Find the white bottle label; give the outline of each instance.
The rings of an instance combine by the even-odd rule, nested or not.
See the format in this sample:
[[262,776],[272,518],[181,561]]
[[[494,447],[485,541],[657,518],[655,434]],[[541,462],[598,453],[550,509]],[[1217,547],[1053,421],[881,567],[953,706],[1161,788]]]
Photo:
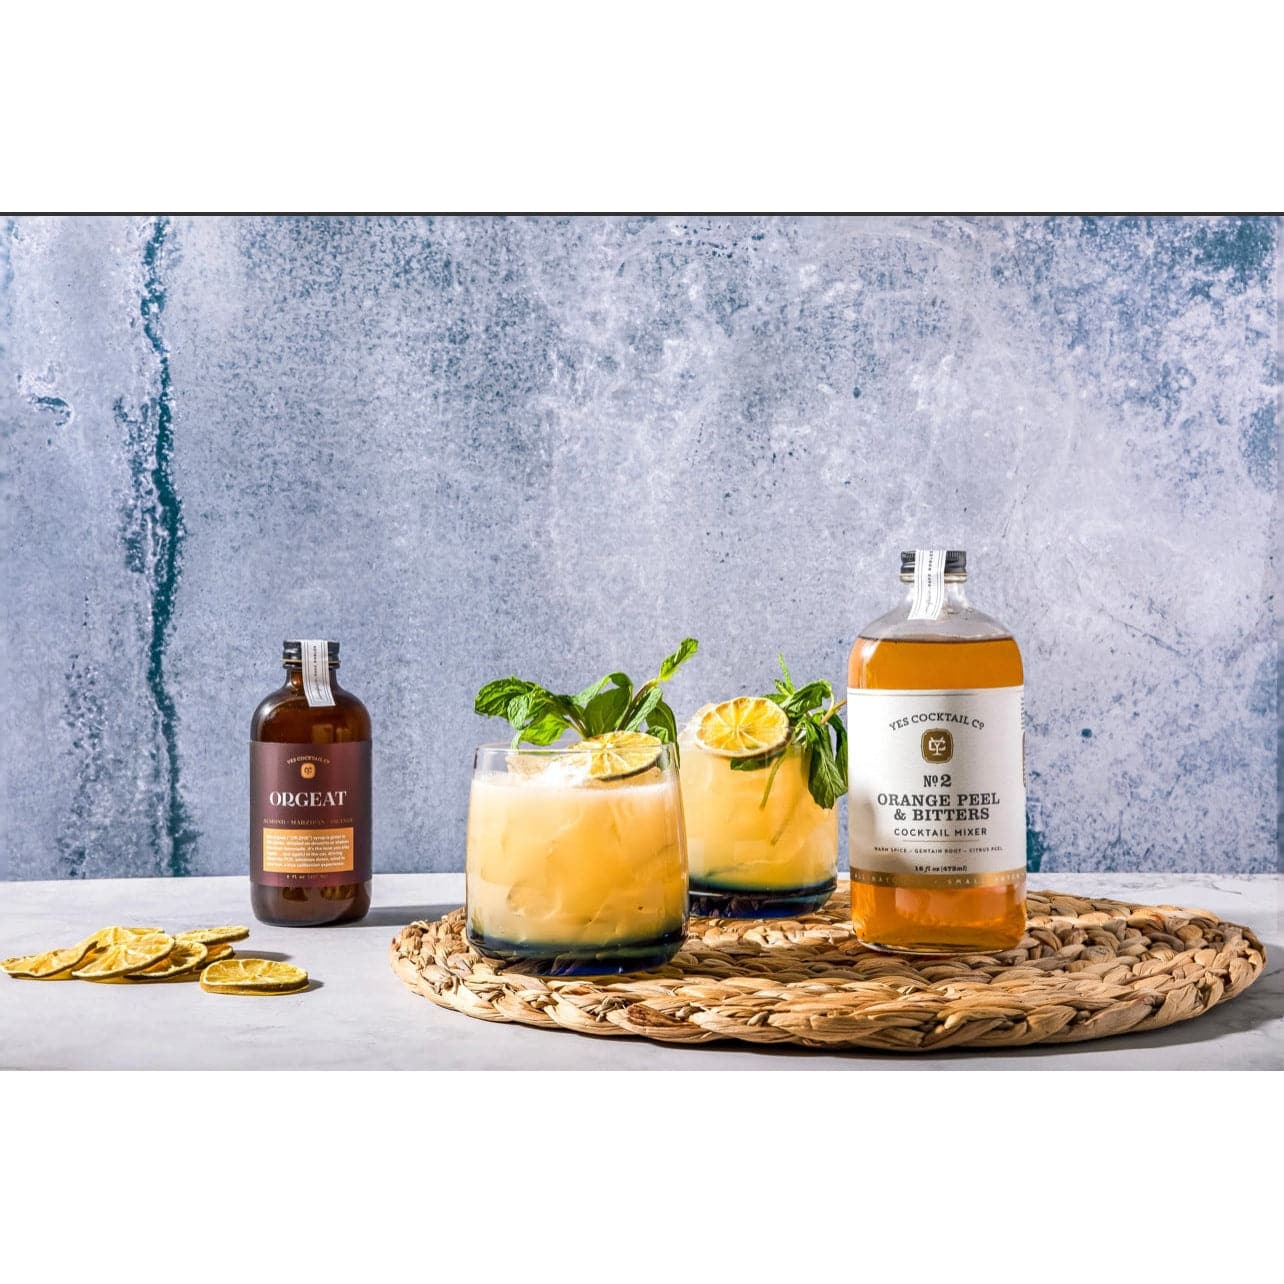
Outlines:
[[1023,749],[1023,686],[939,691],[848,689],[847,719],[849,734],[849,829],[851,877],[856,881],[907,887],[961,887],[1015,883],[1025,874],[1025,799]]
[[330,682],[330,672],[328,660],[328,642],[324,640],[301,640],[301,666],[304,691],[308,705],[312,707],[329,707],[335,705]]
[[944,579],[947,551],[943,549],[916,549],[912,600],[908,620],[939,620],[945,601],[945,584]]

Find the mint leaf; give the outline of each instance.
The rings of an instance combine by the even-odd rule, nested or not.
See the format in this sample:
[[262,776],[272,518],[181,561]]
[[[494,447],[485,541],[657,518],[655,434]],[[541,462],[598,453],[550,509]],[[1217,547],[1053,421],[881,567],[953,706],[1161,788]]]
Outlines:
[[639,700],[635,700],[626,715],[622,728],[624,730],[636,730],[643,725],[652,712],[662,701],[662,689],[657,685],[644,688]]
[[[846,728],[836,714],[843,704],[835,704],[831,682],[821,679],[796,688],[782,653],[778,658],[783,677],[775,680],[775,692],[764,697],[779,706],[789,719],[792,730],[790,744],[802,746],[807,756],[808,788],[815,802],[823,808],[830,809],[847,790],[847,745]],[[760,770],[780,761],[783,755],[778,752],[775,756],[733,761],[731,769],[745,771]],[[774,767],[762,799],[764,806],[774,778]]]
[[835,760],[843,785],[840,795],[846,792],[848,779],[848,738],[846,726],[836,714],[831,716],[826,724],[833,733],[835,744]]
[[568,727],[566,721],[556,713],[547,713],[529,726],[522,729],[519,734],[519,741],[537,745],[548,745],[558,740]]
[[677,740],[678,736],[676,722],[672,709],[662,699],[649,714],[646,723],[647,732],[663,742],[674,746],[675,761],[678,754]]
[[601,691],[590,700],[584,710],[584,724],[587,737],[596,736],[618,728],[621,718],[630,702],[631,684],[627,686],[617,686]]
[[659,674],[659,681],[664,682],[670,680],[679,667],[698,650],[698,641],[693,638],[684,638],[676,650],[662,661]]
[[616,687],[623,687],[631,693],[632,689],[631,679],[625,674],[616,672],[604,676],[574,696],[570,698],[573,704],[580,710],[584,710],[596,695],[602,692],[609,682]]
[[564,706],[565,699],[532,684],[530,689],[509,703],[505,715],[514,729],[513,748],[524,741],[539,744],[553,743],[569,725]]
[[788,697],[776,700],[792,722],[796,722],[813,711],[822,707],[826,700],[832,700],[832,687],[828,681],[820,680],[808,684],[792,692]]
[[575,706],[581,710],[585,709],[591,700],[606,686],[612,675],[606,675],[570,698]]
[[696,639],[687,638],[661,664],[660,673],[635,691],[631,677],[621,672],[609,673],[573,695],[557,694],[537,684],[514,677],[498,679],[483,686],[474,700],[475,713],[505,718],[514,729],[513,748],[523,743],[552,744],[570,727],[586,738],[618,730],[635,730],[644,725],[652,735],[676,747],[677,727],[672,711],[662,698],[661,687],[698,648]]
[[474,707],[476,713],[489,716],[507,716],[507,710],[511,702],[530,691],[533,685],[515,677],[506,677],[487,683],[477,694]]
[[504,715],[515,728],[523,729],[550,710],[549,693],[539,688],[532,688],[517,696],[508,703]]
[[810,756],[808,786],[813,798],[821,808],[831,809],[847,789],[846,775],[840,768],[827,734],[822,730],[816,732],[814,738],[810,736]]

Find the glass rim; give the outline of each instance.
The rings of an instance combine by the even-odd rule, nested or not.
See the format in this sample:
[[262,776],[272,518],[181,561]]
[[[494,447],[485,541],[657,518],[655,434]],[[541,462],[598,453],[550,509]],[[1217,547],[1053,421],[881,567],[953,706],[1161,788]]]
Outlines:
[[759,754],[738,755],[722,753],[702,746],[697,739],[681,742],[681,747],[684,751],[688,749],[706,756],[722,758],[729,762],[762,756],[769,757],[783,756],[793,752],[808,750],[810,746],[795,739],[791,723],[790,736],[781,747]]
[[[478,743],[475,748],[475,752],[494,751],[515,755],[539,754],[553,756],[587,752],[583,748],[584,741],[538,745],[523,744],[515,748],[509,740]],[[656,750],[668,750],[675,747],[675,742],[661,741],[656,746]]]

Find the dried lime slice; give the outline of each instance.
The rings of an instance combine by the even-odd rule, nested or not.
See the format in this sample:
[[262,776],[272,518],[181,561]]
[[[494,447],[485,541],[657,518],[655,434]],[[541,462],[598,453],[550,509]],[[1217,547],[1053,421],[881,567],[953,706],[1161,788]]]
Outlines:
[[190,973],[195,974],[206,964],[208,953],[207,947],[199,942],[182,941],[176,938],[169,954],[150,966],[139,971],[128,974],[127,980],[140,982],[171,979]]
[[86,944],[94,949],[99,950],[124,943],[135,937],[164,932],[163,927],[110,926],[100,929],[86,938]]
[[0,969],[15,978],[44,980],[67,979],[74,967],[81,962],[90,951],[91,945],[90,941],[83,941],[74,946],[25,956],[11,957],[0,962]]
[[604,781],[625,779],[642,773],[657,765],[664,743],[650,734],[626,731],[608,733],[585,740],[571,749],[577,757],[580,750],[587,754],[588,774],[592,779]]
[[[206,950],[204,958],[196,965],[186,970],[170,975],[153,977],[148,975],[138,974],[120,978],[125,982],[131,982],[137,979],[147,980],[153,983],[192,983],[200,981],[203,970],[214,962],[233,957],[234,952],[231,944],[221,943],[202,947]],[[175,952],[180,948],[180,944],[176,939]],[[163,959],[160,964],[154,965],[157,969],[165,963]]]
[[180,932],[174,935],[177,942],[199,943],[209,945],[238,941],[249,937],[250,928],[242,926],[223,926],[219,927],[203,928]]
[[786,746],[790,735],[789,718],[778,705],[762,697],[746,696],[714,705],[705,712],[696,730],[695,739],[698,746],[709,753],[733,759],[759,757],[774,753]]
[[103,980],[138,972],[168,956],[174,944],[173,938],[161,931],[140,935],[132,935],[122,942],[93,951],[85,962],[72,971],[72,976],[84,980]]
[[308,986],[308,974],[302,969],[287,963],[259,958],[236,958],[210,964],[202,970],[200,984],[203,989],[213,993],[238,994],[276,994],[298,992]]

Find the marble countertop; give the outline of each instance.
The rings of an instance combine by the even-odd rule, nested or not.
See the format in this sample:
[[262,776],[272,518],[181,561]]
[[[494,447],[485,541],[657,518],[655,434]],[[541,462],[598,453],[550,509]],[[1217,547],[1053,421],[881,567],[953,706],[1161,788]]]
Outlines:
[[22,982],[0,977],[0,1068],[91,1069],[839,1069],[1284,1069],[1284,901],[1280,876],[1093,874],[1036,875],[1031,885],[1086,895],[1199,907],[1253,928],[1268,948],[1267,971],[1244,995],[1200,1018],[1159,1031],[1058,1048],[905,1056],[859,1051],[830,1055],[797,1049],[752,1049],[733,1043],[675,1048],[624,1038],[605,1039],[485,1022],[447,1011],[412,993],[392,974],[387,946],[396,930],[413,919],[437,916],[462,901],[462,874],[377,875],[374,908],[361,924],[303,931],[257,924],[249,910],[247,881],[240,877],[7,883],[0,887],[0,957],[69,944],[109,923],[156,923],[174,929],[244,922],[252,935],[237,951],[290,959],[308,970],[316,985],[307,993],[268,1000],[209,995],[193,984],[143,987]]

